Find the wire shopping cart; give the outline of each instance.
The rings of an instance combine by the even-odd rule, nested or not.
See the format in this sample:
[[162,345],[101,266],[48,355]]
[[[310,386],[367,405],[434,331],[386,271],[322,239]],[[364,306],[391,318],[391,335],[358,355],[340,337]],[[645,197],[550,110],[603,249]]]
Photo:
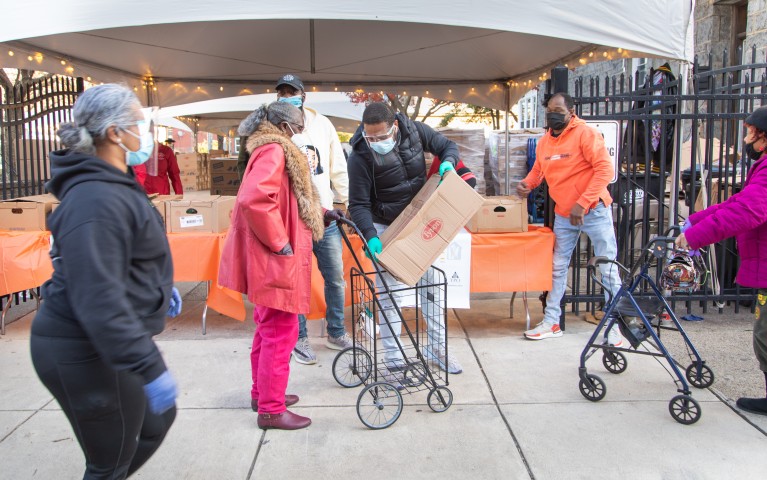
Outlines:
[[[353,256],[357,267],[351,267],[352,321],[352,346],[338,353],[332,367],[334,377],[341,386],[350,388],[365,384],[357,399],[357,414],[363,424],[372,429],[385,429],[397,421],[403,409],[403,395],[427,391],[427,404],[434,412],[444,412],[451,406],[454,394],[448,389],[447,356],[447,330],[446,277],[443,271],[432,266],[413,288],[398,282],[375,261],[371,262],[375,270],[366,273],[344,228],[340,228],[343,239]],[[342,218],[341,223],[346,224],[362,238],[362,234],[353,222]],[[370,253],[363,239],[363,247],[369,257]],[[405,336],[398,335],[404,327]]]
[[[669,413],[677,422],[688,425],[697,422],[702,414],[700,404],[692,397],[688,383],[697,388],[707,388],[713,384],[714,374],[701,358],[664,296],[659,286],[649,273],[654,263],[661,269],[669,265],[675,254],[687,252],[674,249],[674,237],[662,236],[650,240],[642,251],[642,255],[632,271],[615,261],[602,257],[591,257],[587,267],[593,280],[607,291],[610,297],[604,315],[581,354],[579,372],[579,390],[586,399],[594,402],[602,400],[606,394],[606,386],[601,377],[587,372],[586,362],[598,349],[603,351],[602,363],[609,373],[620,374],[627,369],[628,363],[624,352],[664,358],[666,362],[656,359],[667,371],[675,382],[679,394],[673,397],[669,403]],[[682,375],[677,363],[660,339],[662,330],[676,331],[681,335],[691,363]],[[626,275],[619,290],[614,297],[596,274],[597,266],[614,264]],[[597,343],[600,333],[609,331],[617,323],[622,334],[629,342],[632,348],[618,348],[606,343]],[[649,298],[636,298],[639,287],[644,284],[653,295]],[[659,316],[665,309],[670,319],[671,325],[663,325]],[[699,284],[686,286],[688,292],[698,288]],[[648,348],[647,343],[652,344],[653,349]],[[706,269],[701,263],[698,268]]]

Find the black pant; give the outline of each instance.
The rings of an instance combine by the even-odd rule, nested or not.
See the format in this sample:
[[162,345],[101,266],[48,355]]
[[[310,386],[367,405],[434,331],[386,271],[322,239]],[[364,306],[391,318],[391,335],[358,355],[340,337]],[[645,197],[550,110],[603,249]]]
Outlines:
[[34,367],[40,379],[57,400],[72,426],[85,456],[86,464],[84,479],[125,479],[148,460],[161,444],[176,415],[175,407],[161,415],[155,415],[149,411],[143,388],[143,380],[139,375],[115,370],[105,363],[88,340],[40,336],[32,334],[31,339],[31,354]]

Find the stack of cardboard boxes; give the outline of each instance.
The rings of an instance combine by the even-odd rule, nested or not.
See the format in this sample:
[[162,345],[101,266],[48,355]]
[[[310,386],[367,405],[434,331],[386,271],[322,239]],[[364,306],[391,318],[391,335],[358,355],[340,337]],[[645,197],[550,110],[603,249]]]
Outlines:
[[198,191],[198,179],[199,175],[198,170],[198,153],[184,153],[176,155],[177,162],[179,167],[182,186],[185,192]]
[[211,158],[208,167],[210,174],[210,191],[211,195],[223,195],[236,196],[240,185],[240,177],[237,168],[238,157],[227,157],[225,158]]
[[207,190],[209,186],[208,180],[209,176],[208,171],[208,154],[188,153],[176,154],[176,156],[180,172],[180,176],[183,189],[186,192]]

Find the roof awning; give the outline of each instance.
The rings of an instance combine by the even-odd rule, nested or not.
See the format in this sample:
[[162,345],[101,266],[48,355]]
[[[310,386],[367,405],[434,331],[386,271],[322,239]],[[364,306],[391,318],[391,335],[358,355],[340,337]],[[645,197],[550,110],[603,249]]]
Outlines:
[[504,107],[507,86],[515,99],[539,82],[552,67],[564,63],[571,67],[592,61],[625,57],[658,57],[683,60],[690,56],[684,47],[691,10],[691,0],[635,0],[630,2],[598,0],[486,0],[482,2],[425,0],[418,2],[391,0],[377,6],[355,0],[295,0],[281,4],[235,0],[165,0],[160,6],[153,0],[116,1],[112,0],[28,0],[24,8],[5,9],[0,39],[3,50],[15,52],[13,57],[3,54],[2,66],[35,69],[92,78],[96,82],[123,81],[135,88],[147,104],[168,106],[214,98],[273,92],[275,80],[285,73],[298,73],[309,91],[381,91],[409,95],[413,94],[498,108]]

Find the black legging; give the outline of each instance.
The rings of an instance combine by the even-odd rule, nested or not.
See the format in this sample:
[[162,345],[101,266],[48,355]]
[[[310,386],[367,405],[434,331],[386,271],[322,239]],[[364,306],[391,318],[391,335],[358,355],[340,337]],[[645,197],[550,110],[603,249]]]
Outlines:
[[175,406],[160,416],[149,412],[143,388],[143,378],[133,373],[114,370],[104,362],[88,340],[41,336],[32,334],[31,339],[31,355],[36,372],[43,383],[55,397],[71,424],[85,456],[86,464],[84,479],[125,479],[146,462],[161,444],[176,415]]

